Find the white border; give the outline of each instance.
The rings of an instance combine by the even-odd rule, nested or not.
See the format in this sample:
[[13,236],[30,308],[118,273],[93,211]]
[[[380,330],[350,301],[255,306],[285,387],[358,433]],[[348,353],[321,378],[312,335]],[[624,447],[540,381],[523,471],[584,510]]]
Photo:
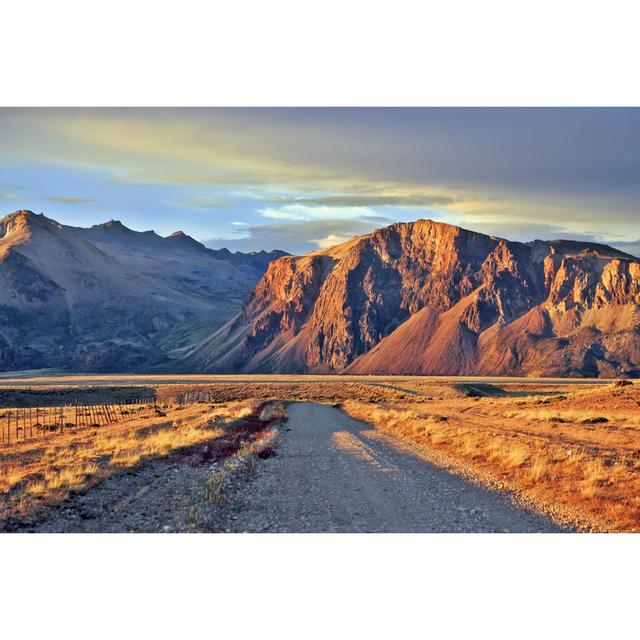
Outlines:
[[12,638],[170,638],[214,637],[245,638],[406,638],[414,637],[459,638],[618,638],[636,626],[637,599],[634,584],[640,563],[635,536],[577,535],[265,535],[65,535],[54,536],[10,535],[0,537],[3,571],[0,587],[3,637]]
[[[2,6],[0,40],[0,104],[7,106],[59,106],[412,105],[608,105],[639,105],[637,17],[634,3],[618,1],[460,2],[295,1],[175,2],[125,0],[107,2],[23,0]],[[0,541],[0,630],[6,638],[237,637],[268,638],[398,638],[422,636],[472,638],[620,637],[635,626],[639,539],[632,536],[125,536],[1,536]]]
[[25,0],[4,4],[1,11],[0,50],[1,69],[0,104],[19,106],[148,106],[309,106],[499,105],[504,106],[639,105],[638,75],[637,3],[626,0],[610,0],[606,3],[589,0],[475,0],[421,1],[331,0],[209,1],[113,0],[109,3],[83,0]]

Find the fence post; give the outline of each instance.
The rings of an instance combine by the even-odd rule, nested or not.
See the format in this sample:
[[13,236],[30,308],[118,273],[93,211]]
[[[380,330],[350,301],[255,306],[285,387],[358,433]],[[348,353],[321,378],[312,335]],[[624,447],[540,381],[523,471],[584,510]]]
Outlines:
[[14,442],[20,442],[20,433],[22,430],[22,441],[34,437],[34,422],[35,424],[35,437],[41,437],[47,434],[54,428],[64,434],[66,424],[74,434],[82,427],[88,427],[92,424],[101,426],[131,419],[152,417],[163,408],[174,406],[176,401],[183,406],[189,402],[204,397],[201,392],[183,392],[169,401],[159,402],[157,396],[139,396],[111,404],[107,403],[100,405],[81,405],[77,396],[73,401],[55,406],[17,407],[6,410],[4,417],[7,420],[0,420],[0,443],[8,445],[12,443],[12,427],[15,433]]

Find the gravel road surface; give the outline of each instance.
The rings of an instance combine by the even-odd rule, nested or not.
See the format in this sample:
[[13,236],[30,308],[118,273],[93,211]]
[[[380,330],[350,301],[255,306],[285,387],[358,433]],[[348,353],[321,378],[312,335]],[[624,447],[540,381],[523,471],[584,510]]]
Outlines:
[[546,519],[516,506],[504,495],[480,487],[411,455],[403,444],[329,406],[310,403],[289,405],[289,419],[276,444],[277,455],[261,463],[238,499],[225,526],[226,530],[253,532],[554,532],[562,530]]
[[249,456],[237,472],[229,474],[222,500],[210,500],[204,490],[213,474],[220,473],[221,465],[188,464],[179,455],[161,458],[108,479],[85,493],[74,496],[41,517],[20,523],[14,530],[48,532],[179,532],[184,531],[225,532],[552,532],[562,530],[543,517],[518,507],[506,495],[482,488],[423,460],[408,443],[374,430],[371,425],[356,421],[332,406],[310,403],[295,403],[288,406],[289,419],[275,433],[272,442],[276,454],[266,458]]

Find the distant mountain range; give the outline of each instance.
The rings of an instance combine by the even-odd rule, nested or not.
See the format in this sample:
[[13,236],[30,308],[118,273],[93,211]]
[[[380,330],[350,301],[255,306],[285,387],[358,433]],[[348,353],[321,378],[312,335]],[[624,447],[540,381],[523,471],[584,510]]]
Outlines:
[[329,249],[300,257],[286,256],[273,261],[247,299],[240,313],[187,353],[176,366],[185,371],[212,372],[352,373],[363,374],[452,374],[567,376],[640,376],[640,262],[635,257],[605,245],[565,240],[514,242],[427,220],[409,223],[392,225]]
[[0,370],[48,367],[63,367],[83,371],[129,371],[169,362],[237,314],[245,298],[265,271],[270,261],[287,254],[277,251],[246,254],[210,249],[179,231],[165,238],[151,231],[136,232],[113,220],[87,229],[65,226],[45,216],[21,209],[0,220]]

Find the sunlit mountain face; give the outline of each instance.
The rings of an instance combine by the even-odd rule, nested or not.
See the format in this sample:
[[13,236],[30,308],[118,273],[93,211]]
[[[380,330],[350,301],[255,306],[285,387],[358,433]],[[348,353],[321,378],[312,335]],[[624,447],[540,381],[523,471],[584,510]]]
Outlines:
[[[619,375],[640,370],[640,356],[636,355],[640,188],[640,109],[417,109],[0,109],[0,247],[0,368],[64,367],[82,370],[141,370],[150,368],[241,371],[404,372],[413,366],[418,373],[543,373],[551,375]],[[451,353],[457,354],[454,369],[441,368]]]
[[297,254],[328,247],[392,223],[427,218],[514,240],[566,238],[606,243],[631,253],[640,253],[637,217],[640,201],[640,111],[630,109],[411,109],[0,109],[0,207],[5,214],[21,208],[41,212],[65,225],[86,227],[116,218],[135,231],[154,230],[164,237],[178,228],[210,247],[244,251],[280,249]]
[[578,377],[640,377],[640,260],[608,245],[568,240],[519,242],[502,239],[427,219],[411,223],[399,223],[301,257],[288,256],[272,261],[238,316],[204,340],[175,365],[185,371],[243,373],[383,374]]

